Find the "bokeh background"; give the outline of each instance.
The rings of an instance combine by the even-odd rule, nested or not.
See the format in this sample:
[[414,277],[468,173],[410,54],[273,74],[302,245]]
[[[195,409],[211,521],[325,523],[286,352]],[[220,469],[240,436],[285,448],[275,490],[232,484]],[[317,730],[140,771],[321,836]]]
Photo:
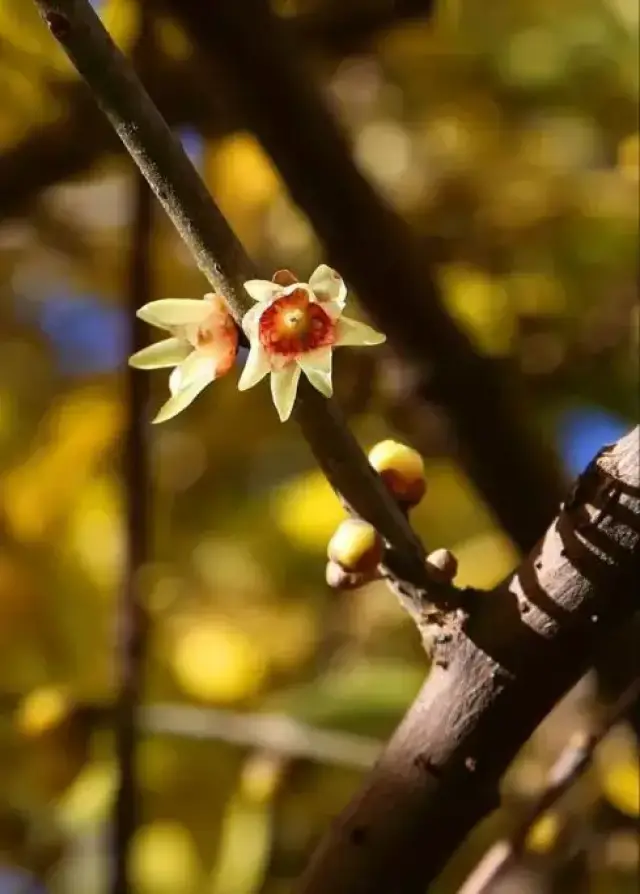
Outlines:
[[[139,577],[149,617],[139,764],[142,822],[131,853],[138,894],[285,894],[321,831],[346,802],[367,766],[414,696],[428,667],[413,627],[382,583],[339,596],[324,584],[325,549],[342,512],[294,424],[279,424],[265,385],[239,396],[232,372],[175,421],[146,431],[150,482],[137,490],[151,520],[147,556]],[[134,172],[27,0],[2,0],[0,7],[0,873],[0,892],[106,893],[107,828],[117,777],[112,738],[116,620],[127,552],[123,447],[127,413],[126,359],[131,329],[131,255],[138,187]],[[432,255],[446,305],[480,350],[525,380],[523,413],[556,449],[568,475],[579,471],[601,445],[625,432],[637,416],[638,12],[636,0],[513,0],[443,0],[429,20],[390,21],[359,39],[358,21],[367,22],[367,0],[293,0],[277,4],[279,14],[302,23],[310,65],[352,142],[355,160]],[[157,11],[154,47],[139,45],[140,7],[132,0],[106,0],[95,5],[122,48],[145,56],[141,66],[154,96],[250,254],[266,272],[286,265],[306,276],[323,257],[314,233],[224,93],[208,80],[183,31]],[[459,556],[459,582],[490,587],[514,566],[519,554],[452,456],[448,420],[439,408],[408,402],[401,362],[387,348],[338,354],[335,391],[364,447],[391,436],[417,443],[425,456],[430,492],[413,519],[430,548],[447,546]],[[640,784],[634,732],[623,723],[603,743],[592,771],[534,832],[526,864],[505,890],[622,893],[636,890]],[[450,892],[538,787],[565,740],[600,706],[593,680],[586,680],[550,715],[504,781],[505,810],[478,829],[433,891]],[[151,297],[198,297],[207,287],[159,207],[152,212]],[[266,734],[301,743],[307,757],[287,761],[259,747]],[[166,396],[166,376],[160,371],[149,376],[148,420]],[[261,725],[256,711],[290,718]]]

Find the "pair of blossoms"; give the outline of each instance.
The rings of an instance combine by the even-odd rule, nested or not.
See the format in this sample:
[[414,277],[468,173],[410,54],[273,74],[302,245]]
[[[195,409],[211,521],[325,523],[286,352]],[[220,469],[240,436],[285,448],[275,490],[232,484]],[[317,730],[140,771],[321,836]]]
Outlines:
[[[386,337],[365,324],[343,316],[347,290],[344,281],[336,271],[326,265],[320,265],[306,283],[298,282],[294,274],[286,270],[277,271],[272,281],[251,280],[243,286],[255,303],[243,316],[242,328],[249,341],[250,351],[238,384],[239,391],[251,388],[269,374],[273,400],[281,421],[286,421],[291,415],[301,374],[325,397],[332,396],[332,350],[343,345],[368,346],[383,343]],[[174,368],[169,379],[170,396],[153,421],[157,423],[169,420],[188,407],[206,386],[229,371],[234,364],[238,348],[238,331],[223,299],[215,294],[206,294],[203,299],[165,299],[149,303],[136,312],[139,318],[170,333],[170,337],[136,353],[129,360],[130,365],[141,369]]]

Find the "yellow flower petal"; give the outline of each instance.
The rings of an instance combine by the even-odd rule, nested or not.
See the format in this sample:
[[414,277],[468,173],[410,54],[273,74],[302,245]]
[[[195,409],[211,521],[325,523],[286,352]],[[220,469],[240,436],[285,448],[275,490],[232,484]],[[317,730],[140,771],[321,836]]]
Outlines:
[[271,374],[271,389],[272,395],[279,417],[282,422],[287,421],[291,414],[295,400],[301,369],[297,364],[292,363],[280,370]]
[[198,299],[162,299],[147,304],[140,308],[136,315],[145,322],[158,327],[169,330],[173,327],[201,323],[211,314],[211,307],[209,302]]
[[336,323],[336,336],[335,347],[344,346],[371,346],[383,343],[386,339],[385,335],[376,331],[371,327],[361,322],[343,317]]
[[129,359],[129,365],[135,368],[148,370],[175,366],[187,358],[193,349],[190,344],[178,338],[169,338],[149,346],[133,354]]
[[262,345],[258,341],[254,341],[251,345],[250,351],[242,373],[238,383],[238,388],[241,392],[252,387],[262,380],[268,373],[271,369],[268,356]]
[[249,339],[257,337],[260,317],[266,308],[260,303],[258,303],[244,314],[242,321],[242,328]]
[[175,368],[170,377],[169,382],[170,391],[173,395],[197,382],[204,382],[206,386],[215,379],[215,361],[211,356],[202,354],[193,350],[190,355],[179,365]]
[[344,303],[340,303],[339,301],[332,300],[328,301],[317,302],[331,319],[335,321],[343,315]]
[[210,382],[204,380],[197,380],[173,395],[164,404],[152,422],[158,424],[169,420],[177,415],[190,405],[201,392]]
[[320,301],[335,301],[343,308],[346,302],[347,289],[343,279],[335,270],[327,265],[323,264],[318,266],[310,278],[309,283],[311,288]]
[[331,347],[324,347],[303,354],[297,361],[311,384],[321,393],[328,398],[332,396],[333,390],[331,377],[332,367],[332,351]]
[[259,302],[268,302],[272,300],[282,293],[282,287],[275,283],[265,280],[251,280],[244,283],[244,288],[252,299]]

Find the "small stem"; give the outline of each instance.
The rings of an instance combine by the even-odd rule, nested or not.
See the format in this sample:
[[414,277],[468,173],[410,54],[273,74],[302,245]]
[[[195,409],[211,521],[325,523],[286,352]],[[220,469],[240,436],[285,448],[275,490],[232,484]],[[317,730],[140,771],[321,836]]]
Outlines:
[[[97,101],[148,182],[202,271],[216,291],[224,297],[237,323],[252,303],[243,288],[243,282],[257,276],[243,248],[212,199],[176,137],[172,133],[137,77],[132,67],[110,38],[87,0],[34,0],[44,21],[92,90]],[[407,520],[367,461],[335,403],[322,397],[306,383],[302,383],[294,414],[320,465],[333,486],[355,512],[373,524],[402,557],[405,576],[419,586],[428,587],[429,579],[424,566],[425,551]]]
[[[137,713],[143,683],[146,622],[145,612],[139,596],[139,572],[147,557],[148,537],[147,498],[149,491],[149,478],[144,416],[147,398],[147,379],[136,374],[132,368],[126,368],[129,418],[124,451],[124,474],[127,496],[127,532],[128,552],[119,611],[116,657],[120,678],[114,718],[116,759],[119,771],[119,783],[113,811],[113,872],[111,880],[111,894],[130,894],[132,889],[128,873],[128,861],[131,842],[138,823],[138,789],[136,775]],[[144,344],[145,330],[135,315],[136,307],[151,300],[150,244],[153,226],[153,200],[146,181],[135,171],[135,206],[128,280],[129,315],[131,327],[131,351],[136,350]]]
[[366,769],[371,767],[381,751],[382,743],[376,739],[340,731],[313,727],[291,717],[266,713],[252,714],[212,708],[196,708],[184,705],[156,704],[141,709],[140,720],[144,733],[185,738],[222,741],[244,747],[267,751],[290,758],[301,758],[338,766]]

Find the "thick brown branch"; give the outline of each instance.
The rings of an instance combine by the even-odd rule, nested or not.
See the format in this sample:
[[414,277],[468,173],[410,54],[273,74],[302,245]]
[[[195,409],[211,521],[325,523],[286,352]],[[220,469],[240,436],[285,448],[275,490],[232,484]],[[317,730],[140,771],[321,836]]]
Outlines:
[[[544,448],[519,411],[513,372],[508,386],[504,372],[477,354],[443,307],[428,260],[416,250],[408,226],[381,201],[370,184],[355,168],[347,142],[324,105],[296,46],[264,0],[216,0],[215,4],[194,0],[163,0],[207,60],[227,71],[229,90],[236,93],[249,125],[274,160],[297,203],[306,211],[335,265],[349,277],[366,308],[404,358],[413,364],[419,395],[442,404],[455,424],[460,454],[468,472],[509,535],[524,551],[531,548],[556,512],[561,493],[560,479],[553,456]],[[518,495],[528,493],[526,512]]]
[[640,607],[637,585],[640,568],[640,484],[637,428],[612,447],[605,449],[580,477],[571,497],[532,552],[505,582],[483,596],[472,619],[463,619],[439,647],[439,658],[426,683],[363,788],[320,845],[297,890],[305,894],[422,894],[478,821],[499,805],[498,783],[506,768],[546,714],[595,660],[608,634],[629,620]]
[[457,894],[490,894],[497,880],[516,863],[526,844],[526,840],[535,823],[572,787],[591,765],[597,747],[615,725],[620,722],[640,698],[640,679],[631,684],[593,732],[579,734],[570,741],[551,768],[548,783],[531,807],[509,840],[500,841],[495,844],[481,861]]

